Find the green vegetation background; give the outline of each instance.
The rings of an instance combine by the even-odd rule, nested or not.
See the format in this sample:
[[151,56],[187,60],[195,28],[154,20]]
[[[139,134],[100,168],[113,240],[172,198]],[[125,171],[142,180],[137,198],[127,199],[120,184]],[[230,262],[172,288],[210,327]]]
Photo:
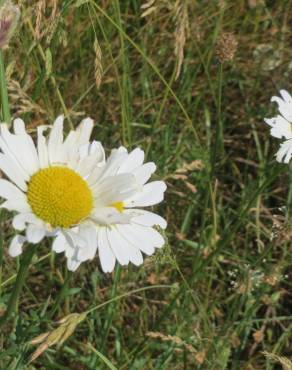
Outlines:
[[[5,53],[10,100],[13,116],[23,117],[31,134],[39,124],[50,124],[59,113],[67,114],[67,130],[85,116],[91,116],[96,122],[93,138],[102,142],[108,151],[122,144],[130,149],[139,145],[158,166],[156,177],[166,180],[168,187],[165,202],[154,209],[168,219],[167,246],[146,261],[142,267],[117,268],[113,274],[101,273],[98,258],[79,267],[64,295],[54,305],[67,274],[64,256],[49,255],[51,240],[40,245],[19,303],[19,313],[0,334],[0,369],[51,369],[180,369],[218,370],[231,369],[282,369],[281,365],[263,355],[263,351],[288,357],[292,355],[291,340],[291,226],[288,219],[292,203],[292,173],[287,165],[276,164],[274,157],[279,141],[269,137],[269,129],[262,119],[276,113],[275,106],[270,103],[270,97],[283,88],[292,90],[291,1],[229,0],[224,1],[164,0],[149,1],[125,0],[26,1],[20,1],[22,16],[18,31]],[[29,356],[35,348],[27,343],[40,334],[58,327],[57,320],[71,313],[80,313],[113,298],[111,302],[90,314],[60,348],[53,346],[28,366]],[[13,283],[19,262],[7,255],[8,242],[13,235],[11,215],[1,210],[2,261],[0,309],[4,311]],[[216,43],[224,32],[232,32],[239,44],[233,61],[220,64],[216,55]],[[146,286],[154,288],[130,294],[122,299],[118,296]]]

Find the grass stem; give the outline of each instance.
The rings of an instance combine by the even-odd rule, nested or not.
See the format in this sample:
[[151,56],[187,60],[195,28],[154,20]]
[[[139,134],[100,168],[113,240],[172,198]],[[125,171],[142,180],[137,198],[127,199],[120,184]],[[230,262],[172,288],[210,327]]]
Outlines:
[[37,248],[37,244],[34,244],[27,247],[21,259],[20,266],[14,287],[8,303],[7,308],[4,314],[0,319],[0,328],[2,327],[18,308],[18,299],[21,291],[24,284],[25,280],[30,264],[35,253]]
[[3,51],[4,50],[0,49],[0,87],[1,99],[2,117],[3,121],[9,124],[11,119],[9,106],[8,95],[6,80],[5,75],[5,71],[4,60]]
[[73,276],[73,272],[69,270],[66,278],[58,295],[56,299],[52,309],[49,314],[49,318],[52,318],[53,316],[57,310],[59,308],[60,304],[65,297],[68,290],[69,284]]

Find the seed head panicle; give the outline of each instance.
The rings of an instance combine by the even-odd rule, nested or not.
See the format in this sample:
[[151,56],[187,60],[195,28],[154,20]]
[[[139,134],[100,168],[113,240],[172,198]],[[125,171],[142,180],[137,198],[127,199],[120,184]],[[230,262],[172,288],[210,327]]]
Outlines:
[[49,332],[43,333],[30,341],[29,343],[32,345],[39,345],[35,352],[31,355],[29,363],[33,362],[35,360],[44,352],[49,348],[55,345],[60,346],[72,335],[76,328],[86,317],[86,312],[80,314],[74,313],[68,315],[58,322],[60,325],[55,329]]
[[20,16],[20,12],[19,7],[15,5],[10,1],[8,0],[1,6],[0,11],[0,48],[4,48],[8,46],[10,40],[15,30]]
[[238,43],[233,33],[223,33],[219,38],[219,39],[216,45],[216,55],[220,63],[224,63],[227,62],[232,61],[235,55],[237,49]]
[[102,54],[101,50],[100,45],[97,39],[96,38],[94,42],[95,60],[95,80],[97,88],[99,88],[101,84],[103,72],[102,58]]

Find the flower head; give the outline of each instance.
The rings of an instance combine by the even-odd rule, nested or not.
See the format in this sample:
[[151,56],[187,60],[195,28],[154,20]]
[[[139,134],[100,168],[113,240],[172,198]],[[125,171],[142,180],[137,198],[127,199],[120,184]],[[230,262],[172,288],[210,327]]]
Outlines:
[[219,38],[216,45],[216,49],[215,52],[218,59],[220,63],[222,63],[229,62],[233,60],[236,52],[237,51],[238,43],[233,33],[223,33]]
[[292,156],[292,98],[290,94],[285,90],[280,90],[281,97],[273,96],[271,99],[272,102],[276,102],[278,105],[278,109],[280,114],[272,118],[266,118],[265,121],[271,128],[270,132],[272,136],[282,140],[282,138],[286,139],[281,145],[276,155],[276,160],[279,162],[289,163]]
[[[63,136],[63,116],[59,116],[51,128],[47,126],[39,126],[37,130],[37,147],[26,132],[23,121],[19,119],[14,120],[14,134],[10,133],[5,123],[0,125],[0,168],[6,175],[8,179],[0,179],[0,196],[6,200],[0,207],[17,212],[13,219],[13,227],[21,232],[12,239],[8,252],[13,256],[21,255],[24,242],[38,243],[45,237],[54,237],[53,250],[57,252],[65,252],[67,259],[67,265],[70,270],[76,270],[81,263],[94,257],[98,248],[103,271],[112,271],[115,265],[116,258],[123,266],[131,262],[139,266],[143,261],[141,250],[149,255],[164,244],[163,238],[152,226],[157,225],[165,229],[167,223],[159,216],[147,211],[133,208],[152,205],[162,201],[166,185],[159,180],[146,184],[156,167],[153,163],[143,164],[144,152],[138,148],[130,153],[123,147],[113,151],[106,162],[102,144],[96,141],[89,141],[94,122],[88,118],[82,121],[78,128],[70,132],[64,141]],[[45,130],[50,130],[49,135],[45,135]]]

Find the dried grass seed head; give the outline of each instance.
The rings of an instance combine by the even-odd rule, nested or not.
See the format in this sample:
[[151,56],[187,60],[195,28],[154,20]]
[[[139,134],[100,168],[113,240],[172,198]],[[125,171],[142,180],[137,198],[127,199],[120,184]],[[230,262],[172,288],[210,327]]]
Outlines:
[[223,33],[219,38],[216,45],[216,55],[220,63],[223,63],[228,62],[233,60],[237,49],[238,43],[233,33]]
[[10,1],[7,1],[1,6],[0,11],[0,48],[4,48],[8,46],[10,40],[15,30],[20,16],[20,12],[19,7],[15,5]]

